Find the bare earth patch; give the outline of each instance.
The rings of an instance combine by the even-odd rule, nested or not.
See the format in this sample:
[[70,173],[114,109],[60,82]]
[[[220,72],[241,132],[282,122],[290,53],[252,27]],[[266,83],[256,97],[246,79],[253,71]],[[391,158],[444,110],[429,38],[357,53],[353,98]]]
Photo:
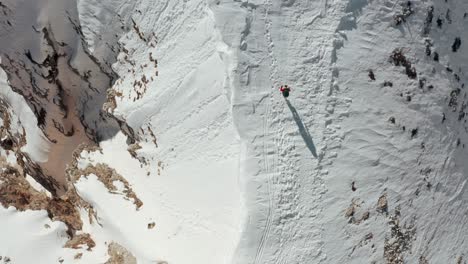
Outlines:
[[67,233],[72,240],[77,230],[81,230],[83,225],[78,208],[85,208],[89,212],[93,212],[92,207],[80,198],[73,188],[69,188],[67,192],[60,197],[49,197],[45,192],[41,192],[34,189],[26,179],[25,174],[20,166],[14,166],[6,162],[4,157],[0,157],[0,194],[0,204],[7,209],[10,205],[20,211],[31,210],[43,210],[47,211],[49,218],[54,221],[60,221],[66,224],[68,229]]
[[126,249],[120,245],[114,242],[113,242],[109,244],[108,249],[108,255],[111,257],[104,263],[107,264],[136,264],[137,262],[135,257]]

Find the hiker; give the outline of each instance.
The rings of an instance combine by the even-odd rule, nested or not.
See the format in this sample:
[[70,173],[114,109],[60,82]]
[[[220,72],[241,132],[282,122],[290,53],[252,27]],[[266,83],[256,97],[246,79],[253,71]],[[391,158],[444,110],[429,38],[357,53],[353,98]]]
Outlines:
[[280,90],[285,98],[287,98],[289,95],[289,93],[291,90],[288,85],[282,85],[280,88]]

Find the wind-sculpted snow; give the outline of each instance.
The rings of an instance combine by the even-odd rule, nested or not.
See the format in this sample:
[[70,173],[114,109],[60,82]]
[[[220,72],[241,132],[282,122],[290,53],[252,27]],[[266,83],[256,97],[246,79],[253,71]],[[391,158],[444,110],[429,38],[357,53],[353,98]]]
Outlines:
[[[266,1],[242,5],[224,3],[212,8],[218,15],[224,39],[237,53],[238,57],[235,72],[233,100],[233,111],[234,121],[244,143],[243,171],[242,176],[245,186],[245,197],[249,219],[244,228],[242,239],[234,263],[317,263],[326,257],[321,253],[323,243],[319,219],[322,208],[320,203],[321,197],[325,190],[320,163],[322,158],[321,150],[326,146],[323,141],[327,136],[319,122],[326,118],[325,104],[331,85],[331,57],[334,28],[338,22],[333,14],[339,10],[340,5],[333,5],[322,2],[299,1],[295,2]],[[285,83],[293,87],[292,97],[286,102],[277,89]],[[242,21],[241,25],[231,25],[227,21]],[[236,39],[232,37],[232,31],[242,32]]]
[[[463,1],[317,0],[260,0],[244,1],[208,0],[178,1],[21,0],[0,2],[0,102],[1,190],[0,231],[11,239],[0,239],[0,260],[16,263],[229,263],[250,264],[283,263],[465,263],[468,257],[466,151],[467,142],[465,81],[468,36],[464,31],[468,18],[468,4]],[[293,89],[286,100],[277,89],[285,83]]]
[[[462,25],[467,17],[465,3],[430,3],[419,1],[397,3],[390,1],[289,1],[257,1],[242,4],[226,3],[213,6],[223,38],[239,55],[234,73],[233,119],[245,146],[242,171],[248,216],[234,263],[241,263],[427,263],[463,262],[467,252],[462,237],[467,237],[464,226],[466,222],[465,176],[463,143],[464,133],[463,74],[465,65],[459,60],[464,58]],[[279,85],[285,83],[293,87],[291,97],[286,102],[277,91]],[[457,236],[454,241],[445,231]],[[240,21],[234,25],[227,21]],[[233,30],[241,33],[233,36]]]

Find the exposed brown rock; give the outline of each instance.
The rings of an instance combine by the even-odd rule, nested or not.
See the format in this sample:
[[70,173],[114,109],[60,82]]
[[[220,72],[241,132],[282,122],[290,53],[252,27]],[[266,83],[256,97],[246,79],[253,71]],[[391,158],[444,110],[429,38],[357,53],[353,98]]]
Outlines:
[[459,256],[457,260],[457,264],[463,264],[463,257],[461,256]]
[[[40,210],[46,208],[50,200],[45,193],[39,192],[30,186],[29,182],[25,178],[17,169],[9,165],[1,166],[2,171],[0,174],[1,183],[0,184],[0,202],[5,209],[6,207],[13,206],[19,210],[22,211],[30,209],[33,210]],[[0,159],[4,159],[4,157],[0,157]]]
[[97,176],[98,180],[102,182],[110,192],[116,193],[118,191],[112,182],[117,181],[124,183],[124,188],[123,192],[126,198],[131,199],[135,205],[138,210],[143,204],[142,201],[138,198],[131,188],[127,180],[116,172],[113,168],[111,168],[107,165],[99,162],[96,166],[92,165],[88,165],[84,170],[79,169],[76,167],[67,169],[68,171],[71,182],[75,182],[82,176],[87,176],[93,174]]
[[151,138],[152,136],[152,141],[156,147],[158,147],[157,140],[156,135],[155,137],[154,131],[150,128],[152,127],[148,126],[148,130],[150,134]]
[[135,144],[130,144],[127,149],[130,154],[133,158],[138,159],[138,155],[136,151],[142,148],[139,144],[140,143],[133,143]]
[[113,242],[109,244],[108,249],[108,255],[111,257],[104,263],[107,264],[136,264],[137,262],[135,257],[126,249],[122,246],[114,242]]
[[67,242],[64,247],[66,248],[79,249],[83,248],[83,246],[86,246],[88,251],[89,251],[96,246],[94,245],[96,245],[94,241],[91,237],[90,234],[84,233],[86,234],[80,234],[73,237],[74,238],[68,241]]
[[377,211],[383,213],[385,212],[386,214],[388,211],[388,205],[387,198],[386,194],[384,194],[378,199],[377,206]]
[[421,256],[420,255],[419,262],[418,264],[429,264],[428,260],[425,258],[427,257]]
[[64,222],[67,226],[69,231],[69,235],[73,238],[73,232],[76,230],[81,230],[83,223],[80,216],[79,212],[74,204],[66,196],[64,199],[60,198],[56,198],[50,199],[46,209],[49,215],[52,220],[56,220]]
[[49,197],[45,192],[41,192],[34,189],[26,179],[23,171],[18,167],[7,164],[4,157],[0,157],[0,194],[0,204],[4,207],[14,206],[18,211],[33,210],[46,210],[50,219],[64,222],[68,228],[67,233],[72,239],[76,230],[81,230],[83,224],[77,207],[85,208],[89,211],[93,209],[77,195],[73,188],[69,189],[66,194],[61,197]]
[[390,234],[385,238],[384,247],[384,256],[386,263],[391,264],[401,264],[406,263],[404,258],[404,254],[411,251],[412,243],[416,234],[416,229],[413,222],[409,222],[402,224],[400,220],[400,211],[398,207],[392,216],[391,215],[388,223],[390,228]]
[[7,150],[12,151],[15,155],[17,159],[18,169],[22,175],[28,174],[33,177],[36,181],[49,191],[52,195],[56,195],[61,186],[59,184],[55,179],[44,174],[41,168],[37,163],[33,162],[27,154],[22,152],[21,148],[26,145],[26,132],[24,128],[20,131],[13,131],[11,128],[11,117],[15,113],[10,113],[11,109],[8,103],[0,98],[0,117],[3,122],[3,126],[0,127],[0,137],[2,139],[2,147]]
[[371,216],[370,215],[369,211],[365,211],[360,218],[359,216],[358,218],[358,208],[360,208],[360,205],[359,200],[353,199],[350,205],[346,210],[345,213],[345,217],[347,217],[349,223],[356,224],[358,225],[364,221],[369,220],[367,219]]
[[104,102],[103,109],[104,111],[109,113],[113,113],[113,112],[117,106],[117,102],[116,97],[122,97],[123,94],[113,89],[109,89],[107,92],[107,99],[105,104]]

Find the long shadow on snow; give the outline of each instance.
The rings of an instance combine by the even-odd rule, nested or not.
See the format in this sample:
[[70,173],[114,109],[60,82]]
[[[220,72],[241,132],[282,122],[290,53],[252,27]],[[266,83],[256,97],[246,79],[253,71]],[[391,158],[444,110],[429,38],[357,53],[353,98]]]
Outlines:
[[288,106],[298,127],[300,133],[307,147],[313,156],[316,158],[318,157],[314,143],[312,138],[308,130],[304,125],[297,111],[294,106],[292,106],[289,100],[285,99]]

